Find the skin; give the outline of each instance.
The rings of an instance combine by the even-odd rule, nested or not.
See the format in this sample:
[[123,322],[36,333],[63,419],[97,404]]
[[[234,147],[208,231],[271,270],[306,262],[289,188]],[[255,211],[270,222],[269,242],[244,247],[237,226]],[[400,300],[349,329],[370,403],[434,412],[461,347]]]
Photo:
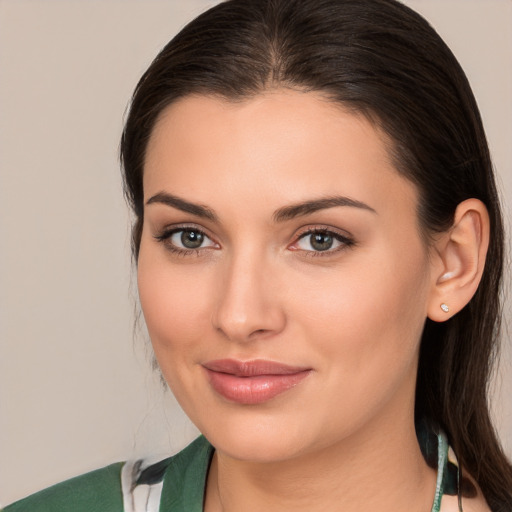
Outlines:
[[[208,477],[205,511],[337,510],[342,503],[344,512],[365,510],[398,511],[430,510],[435,490],[435,472],[426,466],[418,447],[413,422],[415,380],[421,332],[434,300],[439,308],[439,277],[446,269],[442,256],[428,248],[420,235],[416,212],[419,198],[415,186],[397,173],[388,156],[386,137],[361,116],[351,114],[315,94],[279,89],[237,103],[206,96],[189,96],[168,107],[158,121],[148,145],[144,173],[145,216],[138,265],[139,294],[147,326],[162,373],[186,413],[216,449]],[[308,376],[296,386],[263,403],[248,406],[227,400],[213,389],[202,364],[225,357],[240,360],[264,359],[312,369]],[[275,212],[291,205],[340,195],[368,206],[334,206],[276,222]],[[206,218],[158,200],[166,193],[206,208],[216,218]],[[333,232],[333,249],[318,252],[311,243],[310,229]],[[183,252],[180,228],[204,232],[203,246]]]

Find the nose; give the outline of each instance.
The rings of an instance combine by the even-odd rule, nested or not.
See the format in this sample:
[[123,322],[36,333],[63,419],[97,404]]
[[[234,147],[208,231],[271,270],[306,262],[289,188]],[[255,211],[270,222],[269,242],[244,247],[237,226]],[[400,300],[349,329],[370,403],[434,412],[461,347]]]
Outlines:
[[213,327],[229,340],[237,342],[245,342],[263,338],[268,338],[281,332],[286,324],[286,317],[277,288],[278,284],[270,262],[266,262],[261,255],[244,253],[232,258],[230,262],[226,264],[225,272],[220,274],[219,292],[212,319]]

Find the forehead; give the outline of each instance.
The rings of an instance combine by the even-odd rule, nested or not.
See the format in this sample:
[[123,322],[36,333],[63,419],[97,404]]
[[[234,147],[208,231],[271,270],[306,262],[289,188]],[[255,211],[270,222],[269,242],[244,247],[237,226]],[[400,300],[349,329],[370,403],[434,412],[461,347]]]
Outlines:
[[379,206],[389,194],[397,194],[410,202],[407,206],[416,208],[416,188],[398,173],[392,164],[385,135],[362,115],[352,113],[316,93],[285,90],[276,90],[237,102],[209,96],[188,96],[171,105],[163,112],[155,126],[147,148],[144,176],[145,198],[164,189],[177,194],[193,195],[195,199],[206,203],[215,202],[215,193],[224,194],[233,202],[242,196],[247,201],[259,198],[261,202],[278,207],[283,203],[303,200],[315,196],[341,194]]

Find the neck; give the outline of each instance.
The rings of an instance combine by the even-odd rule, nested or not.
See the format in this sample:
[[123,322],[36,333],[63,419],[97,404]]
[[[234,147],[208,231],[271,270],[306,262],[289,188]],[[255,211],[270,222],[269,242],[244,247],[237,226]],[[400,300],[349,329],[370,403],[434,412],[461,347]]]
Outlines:
[[434,497],[436,473],[426,465],[420,451],[415,432],[413,420],[401,421],[395,416],[389,415],[387,428],[380,421],[378,427],[370,425],[335,445],[278,462],[258,463],[237,460],[217,451],[214,456],[209,474],[205,506],[205,512],[265,511],[270,512],[278,511],[309,512],[341,509],[345,512],[359,512],[363,510],[378,510],[382,512],[410,512],[430,510]]

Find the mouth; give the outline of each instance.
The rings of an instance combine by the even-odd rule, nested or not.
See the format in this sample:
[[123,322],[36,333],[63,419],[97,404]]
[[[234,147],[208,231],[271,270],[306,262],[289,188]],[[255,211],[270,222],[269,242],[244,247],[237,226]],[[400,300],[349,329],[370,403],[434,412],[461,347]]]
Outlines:
[[202,365],[208,376],[210,384],[216,393],[229,401],[241,404],[252,405],[266,402],[292,388],[296,386],[311,373],[312,368],[292,366],[267,360],[238,361],[231,359],[208,361]]

